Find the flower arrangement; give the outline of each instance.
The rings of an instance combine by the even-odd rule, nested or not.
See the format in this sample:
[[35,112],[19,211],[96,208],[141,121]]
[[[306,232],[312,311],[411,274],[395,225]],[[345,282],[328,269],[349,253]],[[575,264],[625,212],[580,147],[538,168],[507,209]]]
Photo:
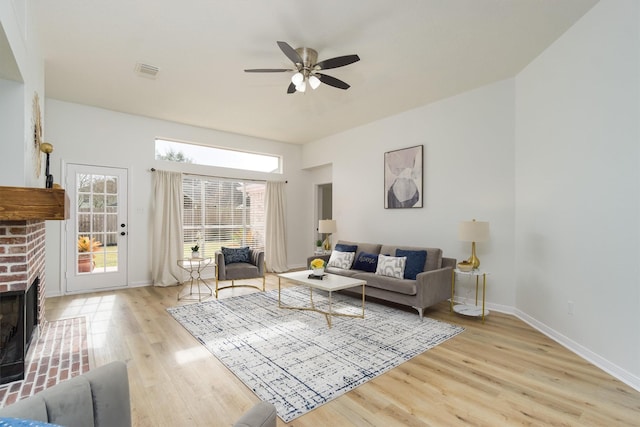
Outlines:
[[94,238],[90,238],[86,236],[79,236],[77,244],[78,250],[79,253],[86,252],[93,252],[97,250],[103,244]]
[[191,247],[192,252],[199,252],[199,246],[197,243],[195,246]]
[[313,260],[312,260],[310,264],[311,268],[314,269],[320,269],[325,267],[325,261],[322,259],[317,258]]

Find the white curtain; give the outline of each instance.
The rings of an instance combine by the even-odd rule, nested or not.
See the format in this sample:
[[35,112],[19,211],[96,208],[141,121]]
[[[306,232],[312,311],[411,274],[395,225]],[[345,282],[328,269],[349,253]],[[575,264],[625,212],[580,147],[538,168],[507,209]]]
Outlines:
[[177,264],[177,260],[183,258],[184,246],[183,226],[182,221],[183,203],[182,174],[168,171],[154,171],[153,175],[152,232],[151,238],[152,278],[154,286],[169,286],[174,285],[182,279],[181,271]]
[[266,235],[265,242],[265,260],[267,271],[272,272],[280,273],[288,270],[286,248],[285,219],[285,182],[273,182],[267,181],[266,186],[265,202],[266,218],[265,231]]

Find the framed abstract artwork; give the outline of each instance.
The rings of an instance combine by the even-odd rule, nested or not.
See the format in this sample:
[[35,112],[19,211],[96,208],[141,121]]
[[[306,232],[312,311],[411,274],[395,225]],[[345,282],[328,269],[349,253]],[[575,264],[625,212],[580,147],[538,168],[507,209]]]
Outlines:
[[389,209],[404,208],[423,208],[423,145],[418,146],[401,149],[384,153],[384,207]]

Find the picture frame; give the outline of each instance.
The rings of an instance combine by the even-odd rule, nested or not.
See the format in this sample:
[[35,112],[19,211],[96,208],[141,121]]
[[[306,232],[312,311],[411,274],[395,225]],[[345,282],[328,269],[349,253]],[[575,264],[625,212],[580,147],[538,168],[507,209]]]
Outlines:
[[423,144],[384,153],[384,209],[422,208],[424,196],[423,191]]

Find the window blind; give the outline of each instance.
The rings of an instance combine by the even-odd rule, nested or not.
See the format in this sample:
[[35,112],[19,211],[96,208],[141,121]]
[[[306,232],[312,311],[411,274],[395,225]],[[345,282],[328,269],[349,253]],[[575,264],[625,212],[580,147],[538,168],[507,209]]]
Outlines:
[[257,249],[264,250],[265,208],[264,204],[266,183],[184,175],[183,181],[184,204],[183,217],[184,236],[185,246],[185,256],[189,256],[192,246],[199,244],[201,256],[210,257],[223,246],[228,247],[238,247],[247,246]]

